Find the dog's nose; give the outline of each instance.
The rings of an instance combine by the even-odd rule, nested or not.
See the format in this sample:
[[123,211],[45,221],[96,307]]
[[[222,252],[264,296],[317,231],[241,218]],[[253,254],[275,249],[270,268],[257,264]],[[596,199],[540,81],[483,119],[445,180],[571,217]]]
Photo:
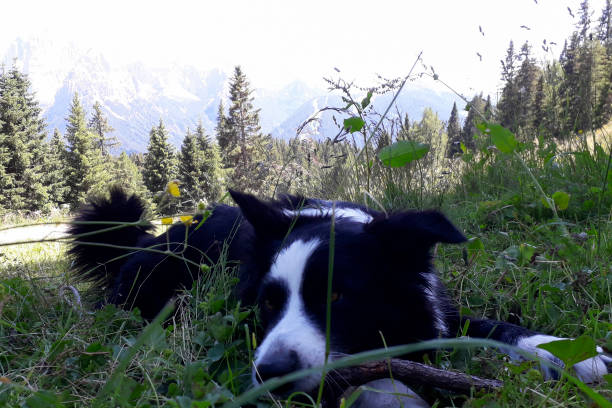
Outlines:
[[261,383],[273,377],[280,377],[290,373],[299,369],[299,358],[297,352],[293,350],[288,350],[284,351],[278,351],[263,359],[256,366],[256,375],[257,381]]

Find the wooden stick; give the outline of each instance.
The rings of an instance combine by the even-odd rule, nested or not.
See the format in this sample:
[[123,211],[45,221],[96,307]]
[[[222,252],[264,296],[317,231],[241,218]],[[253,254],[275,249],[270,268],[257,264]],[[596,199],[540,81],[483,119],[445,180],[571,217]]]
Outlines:
[[478,390],[482,389],[488,391],[496,390],[503,386],[503,382],[499,380],[479,378],[462,373],[434,368],[421,363],[406,360],[392,359],[385,361],[370,362],[355,366],[342,368],[328,374],[337,380],[337,384],[348,384],[358,386],[377,379],[390,378],[389,365],[394,379],[409,384],[418,384],[436,387],[459,393],[469,393],[472,387]]

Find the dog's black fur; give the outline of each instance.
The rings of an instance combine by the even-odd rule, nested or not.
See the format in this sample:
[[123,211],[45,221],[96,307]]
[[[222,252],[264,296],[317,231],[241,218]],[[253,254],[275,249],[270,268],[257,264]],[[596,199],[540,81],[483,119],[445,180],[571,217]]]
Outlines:
[[[190,227],[180,223],[171,227],[168,233],[156,237],[150,234],[151,224],[140,221],[145,207],[139,199],[115,188],[108,198],[98,199],[81,211],[70,231],[74,239],[70,252],[74,259],[74,271],[77,278],[93,282],[105,292],[107,302],[129,308],[138,307],[145,318],[153,318],[178,290],[189,288],[200,273],[200,264],[212,265],[218,262],[225,247],[227,260],[239,262],[239,280],[235,294],[246,304],[259,304],[267,343],[257,358],[258,375],[264,379],[319,364],[320,347],[306,352],[299,340],[289,340],[291,300],[297,289],[291,289],[291,271],[281,269],[294,262],[299,274],[299,306],[294,311],[309,331],[302,334],[305,342],[319,341],[321,329],[325,332],[325,310],[332,203],[320,200],[286,196],[275,202],[263,202],[250,195],[230,192],[238,207],[215,205],[209,218],[199,227],[200,215]],[[432,265],[431,248],[437,243],[462,243],[466,238],[441,213],[434,211],[409,211],[388,215],[355,204],[336,202],[333,290],[336,295],[332,310],[332,351],[339,353],[352,353],[382,347],[380,333],[384,334],[388,346],[442,337],[455,337],[465,322],[451,302]],[[467,335],[480,338],[490,338],[534,352],[541,336],[525,328],[501,321],[470,319]],[[610,360],[601,355],[602,360],[593,361],[598,371],[586,379],[597,379],[607,372],[601,365]],[[317,379],[296,384],[294,389],[308,389]],[[130,226],[102,225],[93,222],[132,222]],[[545,357],[558,362],[553,356],[542,352]],[[555,376],[554,371],[548,370],[548,376]],[[142,252],[136,248],[150,248]]]

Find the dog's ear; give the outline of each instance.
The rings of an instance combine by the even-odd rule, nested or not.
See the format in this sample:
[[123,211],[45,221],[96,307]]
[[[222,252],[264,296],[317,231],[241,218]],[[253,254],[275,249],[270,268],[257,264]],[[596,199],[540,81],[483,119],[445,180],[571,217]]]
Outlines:
[[305,197],[288,194],[280,194],[277,201],[280,206],[285,207],[291,210],[296,210],[301,208],[306,205],[308,200]]
[[260,200],[252,195],[235,191],[230,189],[229,192],[233,199],[240,208],[244,217],[254,228],[258,236],[278,239],[282,239],[288,232],[292,222],[292,218],[284,213],[278,205]]
[[391,215],[387,217],[377,217],[365,226],[366,232],[376,235],[379,240],[391,247],[403,248],[406,245],[421,247],[428,249],[439,242],[446,243],[459,243],[467,241],[465,237],[441,212],[431,210],[429,211],[415,211],[403,212]]

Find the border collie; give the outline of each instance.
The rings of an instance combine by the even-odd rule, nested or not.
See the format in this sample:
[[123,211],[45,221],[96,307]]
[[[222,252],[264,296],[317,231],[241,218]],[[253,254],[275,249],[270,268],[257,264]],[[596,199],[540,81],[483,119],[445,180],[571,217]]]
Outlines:
[[[467,318],[461,316],[451,302],[432,264],[431,248],[437,243],[458,244],[467,239],[444,215],[436,211],[407,211],[388,215],[356,204],[285,196],[277,202],[263,202],[253,196],[232,191],[231,195],[238,207],[218,204],[211,208],[212,215],[199,226],[200,215],[191,226],[176,223],[167,233],[156,237],[150,233],[153,225],[140,222],[145,206],[137,197],[114,188],[109,197],[96,200],[82,210],[70,232],[74,238],[70,252],[74,259],[76,276],[105,291],[106,301],[127,308],[138,307],[145,318],[153,318],[179,290],[191,287],[200,270],[199,264],[215,264],[226,249],[227,260],[239,261],[239,282],[235,292],[244,304],[259,306],[264,333],[263,339],[255,354],[254,383],[324,363],[327,279],[332,215],[335,222],[335,238],[330,336],[332,356],[349,354],[382,347],[381,332],[389,346],[443,337],[455,337]],[[536,354],[562,366],[557,357],[535,346],[558,339],[505,322],[470,318],[467,336],[494,339]],[[576,364],[574,368],[579,378],[587,382],[595,382],[608,372],[607,366],[612,360],[598,348],[599,355]],[[311,375],[285,387],[284,392],[313,390],[319,385],[320,375]],[[193,261],[193,265],[168,254],[167,249]],[[544,367],[544,376],[554,378],[558,373]],[[118,221],[135,223],[119,228],[112,226]],[[133,250],[136,248],[152,248],[158,252]],[[112,223],[104,226],[91,221]]]

